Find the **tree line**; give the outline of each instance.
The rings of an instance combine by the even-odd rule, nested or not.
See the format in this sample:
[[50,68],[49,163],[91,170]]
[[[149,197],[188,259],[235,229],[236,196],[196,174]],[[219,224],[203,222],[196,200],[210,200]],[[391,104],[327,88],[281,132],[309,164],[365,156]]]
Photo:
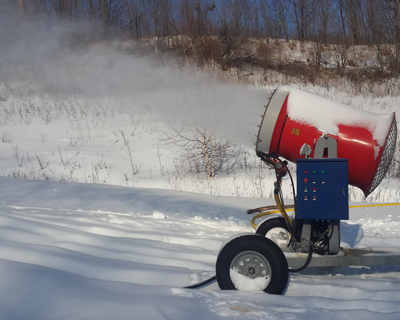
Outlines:
[[[287,41],[297,40],[303,43],[308,41],[313,43],[314,51],[311,65],[313,74],[319,74],[321,68],[324,46],[333,45],[337,59],[337,74],[342,77],[349,63],[349,49],[359,45],[368,45],[374,49],[376,70],[368,70],[366,76],[372,79],[397,77],[400,73],[400,0],[6,0],[13,3],[19,16],[41,14],[57,19],[63,19],[79,22],[89,22],[92,33],[101,38],[128,38],[141,42],[147,39],[155,39],[159,48],[172,49],[199,64],[212,62],[226,70],[232,67],[238,69],[245,65],[265,70],[274,69],[284,72],[303,74],[306,66],[308,75],[311,66],[285,65],[281,62],[271,61],[271,40]],[[246,46],[250,38],[260,41],[256,54],[250,52]],[[347,75],[359,82],[362,76],[358,69]]]
[[113,36],[124,34],[134,38],[153,37],[161,38],[181,35],[185,35],[191,38],[230,33],[240,37],[296,39],[302,41],[322,41],[326,43],[369,44],[400,43],[400,0],[221,0],[217,1],[211,0],[8,0],[13,2],[19,12],[43,12],[53,16],[72,20],[93,22]]

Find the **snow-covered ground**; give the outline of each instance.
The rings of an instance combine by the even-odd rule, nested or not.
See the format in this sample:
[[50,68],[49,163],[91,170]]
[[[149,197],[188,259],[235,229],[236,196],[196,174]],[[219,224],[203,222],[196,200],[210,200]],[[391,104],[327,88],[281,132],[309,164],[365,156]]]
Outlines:
[[[245,209],[273,203],[268,199],[226,197],[157,189],[145,189],[101,185],[0,178],[0,268],[2,276],[0,283],[0,319],[162,319],[300,319],[398,319],[400,315],[400,266],[308,269],[299,274],[292,274],[285,296],[275,296],[257,292],[220,291],[216,283],[199,291],[181,288],[212,276],[219,247],[225,239],[236,234],[252,231]],[[350,210],[350,220],[342,223],[342,245],[356,247],[400,247],[400,212],[398,207],[356,208]]]

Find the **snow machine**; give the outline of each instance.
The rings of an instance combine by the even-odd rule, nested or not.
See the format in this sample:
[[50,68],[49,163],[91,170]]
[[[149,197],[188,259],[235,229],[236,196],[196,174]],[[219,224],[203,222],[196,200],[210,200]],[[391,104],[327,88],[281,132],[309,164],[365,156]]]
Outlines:
[[[380,184],[390,166],[396,146],[397,130],[395,113],[384,114],[380,115],[358,110],[288,86],[284,86],[274,90],[263,115],[256,142],[256,155],[275,172],[274,194],[276,205],[248,210],[248,214],[259,213],[255,218],[276,213],[281,213],[265,220],[257,226],[252,222],[256,229],[256,234],[239,235],[229,240],[221,247],[216,264],[216,278],[221,289],[235,290],[260,290],[272,294],[283,294],[287,287],[289,272],[299,272],[310,266],[337,266],[391,264],[400,264],[400,252],[375,251],[371,249],[341,249],[340,244],[340,220],[349,220],[349,185],[360,188],[366,197]],[[283,177],[290,177],[294,198],[294,204],[285,207],[281,187]],[[288,161],[296,164],[297,176],[297,195],[288,165]],[[286,212],[293,211],[292,217]]]

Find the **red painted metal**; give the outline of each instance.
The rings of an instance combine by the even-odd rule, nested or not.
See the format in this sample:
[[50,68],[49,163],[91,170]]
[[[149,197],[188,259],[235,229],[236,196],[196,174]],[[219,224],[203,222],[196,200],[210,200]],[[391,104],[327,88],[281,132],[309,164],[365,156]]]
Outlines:
[[[338,125],[339,131],[337,135],[328,135],[337,141],[338,158],[348,159],[349,177],[349,184],[360,188],[366,196],[368,195],[383,152],[384,146],[379,146],[372,133],[366,128],[359,126],[354,126]],[[274,153],[286,159],[295,163],[296,159],[300,158],[299,151],[305,142],[312,148],[311,158],[314,158],[314,151],[317,140],[326,133],[320,131],[314,126],[293,120],[288,114],[287,107],[290,92],[282,104],[270,141],[269,153]],[[389,133],[390,127],[387,128]]]

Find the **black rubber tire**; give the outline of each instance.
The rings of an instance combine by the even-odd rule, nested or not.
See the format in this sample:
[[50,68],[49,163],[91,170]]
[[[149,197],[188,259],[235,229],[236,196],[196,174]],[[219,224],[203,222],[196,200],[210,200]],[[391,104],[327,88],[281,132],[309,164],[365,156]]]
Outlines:
[[234,258],[242,252],[251,251],[261,255],[268,261],[271,269],[271,279],[268,285],[263,291],[267,293],[281,295],[286,289],[289,277],[288,266],[287,261],[281,249],[272,241],[259,235],[253,234],[251,235],[244,235],[234,239],[229,242],[223,247],[218,256],[216,264],[216,275],[219,286],[222,290],[236,290],[235,286],[232,281],[230,275],[230,267]]
[[273,229],[274,228],[282,228],[289,232],[290,232],[283,217],[275,217],[263,221],[256,229],[256,233],[265,237],[269,231]]

